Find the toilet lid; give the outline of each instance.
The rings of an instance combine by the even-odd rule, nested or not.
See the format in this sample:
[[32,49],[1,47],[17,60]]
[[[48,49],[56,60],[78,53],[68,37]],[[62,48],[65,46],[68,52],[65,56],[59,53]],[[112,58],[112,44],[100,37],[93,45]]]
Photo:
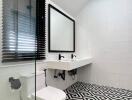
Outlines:
[[47,87],[42,89],[36,92],[36,98],[40,100],[65,100],[66,99],[66,95],[65,92],[62,91],[62,90],[49,86]]

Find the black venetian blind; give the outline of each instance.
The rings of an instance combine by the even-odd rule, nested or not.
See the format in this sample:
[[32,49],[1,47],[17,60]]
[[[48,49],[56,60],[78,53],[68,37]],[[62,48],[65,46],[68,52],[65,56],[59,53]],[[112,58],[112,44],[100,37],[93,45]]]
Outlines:
[[45,20],[46,10],[45,9],[46,5],[45,1],[47,0],[37,0],[37,15],[36,13],[37,17],[37,21],[36,24],[37,22],[36,26],[37,24],[36,28],[37,26],[36,30],[37,28],[37,33],[40,33],[38,34],[37,35],[37,46],[36,59],[38,60],[45,59],[45,51],[44,53],[46,44],[45,40],[46,41],[45,26]]
[[35,59],[40,60],[45,58],[45,52],[44,54],[45,48],[45,32],[44,27],[45,23],[43,17],[45,14],[45,8],[43,4],[43,10],[42,7],[42,2],[44,5],[44,1],[42,0],[3,0],[3,45],[2,56],[2,60],[3,62],[20,61],[27,60],[31,60]]

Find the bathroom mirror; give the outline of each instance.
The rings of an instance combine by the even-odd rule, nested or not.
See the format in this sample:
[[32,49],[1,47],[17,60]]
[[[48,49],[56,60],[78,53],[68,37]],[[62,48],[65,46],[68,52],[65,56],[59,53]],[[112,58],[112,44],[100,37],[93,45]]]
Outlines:
[[49,4],[48,8],[49,14],[48,13],[49,17],[48,15],[49,20],[48,24],[49,38],[49,52],[75,52],[75,21],[67,15],[65,14],[61,11],[50,4]]

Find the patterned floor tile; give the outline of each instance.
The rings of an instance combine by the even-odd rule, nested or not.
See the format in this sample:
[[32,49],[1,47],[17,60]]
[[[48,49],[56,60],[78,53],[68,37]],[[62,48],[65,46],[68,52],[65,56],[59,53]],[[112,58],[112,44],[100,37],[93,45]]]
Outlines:
[[67,95],[67,99],[65,100],[132,100],[132,91],[124,89],[114,88],[113,87],[101,86],[94,84],[84,83],[82,82],[78,82],[74,84],[65,90],[64,90]]

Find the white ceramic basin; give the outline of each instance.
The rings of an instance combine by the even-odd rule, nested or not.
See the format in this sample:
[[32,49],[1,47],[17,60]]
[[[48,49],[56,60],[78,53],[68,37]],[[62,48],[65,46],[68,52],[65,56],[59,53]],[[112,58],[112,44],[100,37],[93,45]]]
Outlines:
[[66,70],[71,70],[81,67],[85,65],[87,65],[91,63],[92,63],[92,58],[82,58],[82,59],[68,60],[63,60],[59,61],[55,60],[50,60],[45,62],[45,65],[47,69],[53,69]]

